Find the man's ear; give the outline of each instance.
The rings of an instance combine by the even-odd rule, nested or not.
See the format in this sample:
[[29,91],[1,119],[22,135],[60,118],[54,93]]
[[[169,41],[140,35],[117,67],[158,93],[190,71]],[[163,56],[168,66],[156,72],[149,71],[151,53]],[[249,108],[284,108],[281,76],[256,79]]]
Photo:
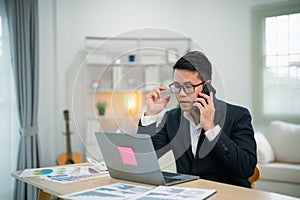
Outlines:
[[212,82],[212,80],[208,80],[205,82],[211,84]]

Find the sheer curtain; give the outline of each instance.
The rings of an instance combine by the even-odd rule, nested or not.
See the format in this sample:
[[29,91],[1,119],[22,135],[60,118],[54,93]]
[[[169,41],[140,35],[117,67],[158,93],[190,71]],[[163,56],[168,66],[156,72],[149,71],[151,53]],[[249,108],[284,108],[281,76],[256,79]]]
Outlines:
[[2,160],[1,164],[0,177],[0,195],[1,199],[13,199],[13,195],[15,180],[10,176],[11,172],[16,170],[17,163],[16,165],[18,146],[19,137],[18,130],[19,125],[18,123],[15,91],[14,84],[13,75],[10,56],[10,52],[7,21],[5,9],[4,0],[0,0],[0,128],[0,157]]

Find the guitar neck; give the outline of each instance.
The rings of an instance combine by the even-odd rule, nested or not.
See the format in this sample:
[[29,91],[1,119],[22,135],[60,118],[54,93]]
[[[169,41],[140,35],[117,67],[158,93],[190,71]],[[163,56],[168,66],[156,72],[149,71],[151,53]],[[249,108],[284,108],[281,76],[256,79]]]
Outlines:
[[70,135],[69,122],[70,121],[66,120],[66,142],[67,158],[68,160],[72,160],[72,156],[71,143]]

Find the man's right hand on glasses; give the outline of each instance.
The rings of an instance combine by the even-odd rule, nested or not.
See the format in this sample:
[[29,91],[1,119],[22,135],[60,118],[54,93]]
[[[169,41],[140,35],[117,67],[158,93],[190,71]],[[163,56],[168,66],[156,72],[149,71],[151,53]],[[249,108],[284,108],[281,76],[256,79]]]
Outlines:
[[146,109],[145,116],[155,115],[159,113],[165,108],[169,101],[171,97],[169,95],[162,99],[162,92],[167,89],[167,88],[163,86],[159,86],[157,87],[147,94],[146,95]]

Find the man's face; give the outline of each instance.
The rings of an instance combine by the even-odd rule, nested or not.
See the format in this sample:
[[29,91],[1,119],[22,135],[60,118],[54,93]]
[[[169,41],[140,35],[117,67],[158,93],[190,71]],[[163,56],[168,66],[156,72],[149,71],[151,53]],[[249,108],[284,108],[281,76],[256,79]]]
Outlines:
[[[203,87],[203,84],[194,88],[194,92],[190,94],[186,94],[182,87],[179,94],[175,94],[175,96],[176,98],[181,107],[184,111],[189,111],[192,109],[194,100],[197,98],[198,94],[202,91]],[[198,74],[197,72],[185,70],[183,69],[175,69],[174,74],[174,82],[178,83],[182,86],[185,84],[189,83],[193,85],[196,85],[202,82],[203,81],[199,79]]]

